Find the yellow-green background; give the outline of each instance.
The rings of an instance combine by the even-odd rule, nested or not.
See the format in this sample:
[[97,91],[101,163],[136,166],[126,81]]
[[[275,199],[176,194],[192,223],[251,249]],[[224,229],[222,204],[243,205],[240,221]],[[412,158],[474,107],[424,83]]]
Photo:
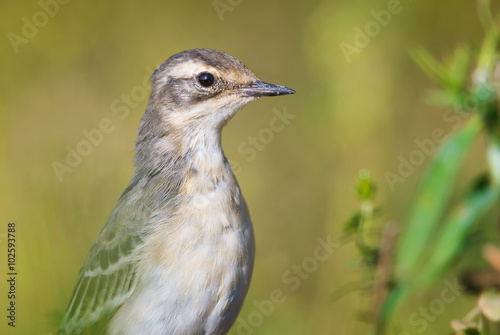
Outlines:
[[[342,223],[359,204],[351,187],[360,168],[369,168],[379,183],[379,202],[386,205],[387,218],[402,222],[424,164],[416,167],[416,171],[390,191],[383,173],[397,171],[399,155],[406,158],[416,149],[415,140],[429,138],[436,127],[450,132],[452,124],[443,119],[444,110],[427,106],[421,101],[425,90],[434,86],[410,58],[407,49],[420,43],[441,57],[449,53],[457,43],[465,42],[477,47],[484,35],[476,15],[474,0],[402,0],[402,11],[348,63],[339,48],[340,42],[353,43],[355,26],[362,28],[373,19],[369,12],[387,9],[388,1],[350,0],[326,1],[220,1],[231,7],[220,20],[212,1],[71,1],[59,7],[59,12],[15,53],[6,34],[21,34],[23,16],[29,20],[42,9],[36,0],[9,0],[1,4],[0,83],[0,233],[5,234],[9,220],[17,223],[18,267],[17,327],[13,330],[6,326],[6,244],[1,238],[0,334],[55,334],[58,319],[66,307],[82,260],[133,173],[133,148],[139,121],[148,99],[141,100],[123,121],[110,109],[113,101],[142,83],[149,67],[154,68],[171,55],[185,49],[204,47],[226,51],[243,61],[261,80],[293,87],[297,95],[262,99],[247,106],[229,123],[223,134],[223,146],[229,160],[239,162],[238,180],[249,205],[254,225],[257,244],[256,262],[251,287],[240,317],[247,319],[256,309],[253,302],[267,300],[274,289],[282,290],[286,298],[253,334],[364,334],[369,327],[359,318],[371,305],[358,291],[330,303],[329,295],[341,285],[362,279],[355,265],[356,250],[349,244],[338,249],[294,291],[281,280],[284,272],[313,254],[317,237],[340,237]],[[103,118],[110,118],[116,128],[60,183],[52,167],[53,161],[64,162],[67,146],[74,148],[84,137],[81,131],[96,128]],[[237,146],[269,126],[275,108],[297,116],[250,162]],[[409,323],[409,316],[439,297],[443,284],[431,291],[412,298],[398,313],[391,333],[418,334],[421,329]],[[474,299],[463,294],[430,323],[425,333],[447,333],[450,319],[460,318],[473,307]],[[466,180],[484,168],[483,141],[479,140],[460,176],[459,196]]]

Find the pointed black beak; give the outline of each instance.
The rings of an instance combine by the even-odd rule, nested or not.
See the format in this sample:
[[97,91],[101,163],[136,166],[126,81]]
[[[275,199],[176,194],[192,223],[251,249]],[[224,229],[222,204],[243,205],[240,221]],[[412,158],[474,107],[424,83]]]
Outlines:
[[293,94],[296,92],[289,88],[282,86],[267,83],[257,80],[248,86],[237,89],[245,96],[261,97],[264,96],[273,96]]

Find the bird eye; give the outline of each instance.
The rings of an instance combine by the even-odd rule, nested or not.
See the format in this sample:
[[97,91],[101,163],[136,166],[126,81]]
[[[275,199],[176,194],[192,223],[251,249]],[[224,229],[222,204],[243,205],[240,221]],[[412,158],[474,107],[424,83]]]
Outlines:
[[215,80],[213,75],[211,73],[205,72],[203,72],[198,75],[198,80],[201,85],[205,87],[209,87],[213,84]]

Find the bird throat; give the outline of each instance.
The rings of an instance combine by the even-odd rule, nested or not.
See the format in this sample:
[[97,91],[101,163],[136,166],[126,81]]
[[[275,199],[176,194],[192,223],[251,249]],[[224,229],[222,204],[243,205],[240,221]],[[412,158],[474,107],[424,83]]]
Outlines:
[[215,181],[221,178],[228,164],[223,152],[221,145],[221,134],[220,130],[213,129],[213,130],[194,133],[183,143],[184,151],[189,157],[187,166],[191,172],[198,173],[211,177]]

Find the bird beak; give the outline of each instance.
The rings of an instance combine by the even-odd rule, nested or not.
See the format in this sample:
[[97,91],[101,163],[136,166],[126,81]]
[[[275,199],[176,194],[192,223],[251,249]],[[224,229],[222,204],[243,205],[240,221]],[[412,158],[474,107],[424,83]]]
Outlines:
[[261,97],[264,96],[273,96],[293,94],[296,92],[289,88],[282,86],[266,83],[259,80],[254,81],[254,82],[247,86],[239,88],[238,91],[245,96]]

